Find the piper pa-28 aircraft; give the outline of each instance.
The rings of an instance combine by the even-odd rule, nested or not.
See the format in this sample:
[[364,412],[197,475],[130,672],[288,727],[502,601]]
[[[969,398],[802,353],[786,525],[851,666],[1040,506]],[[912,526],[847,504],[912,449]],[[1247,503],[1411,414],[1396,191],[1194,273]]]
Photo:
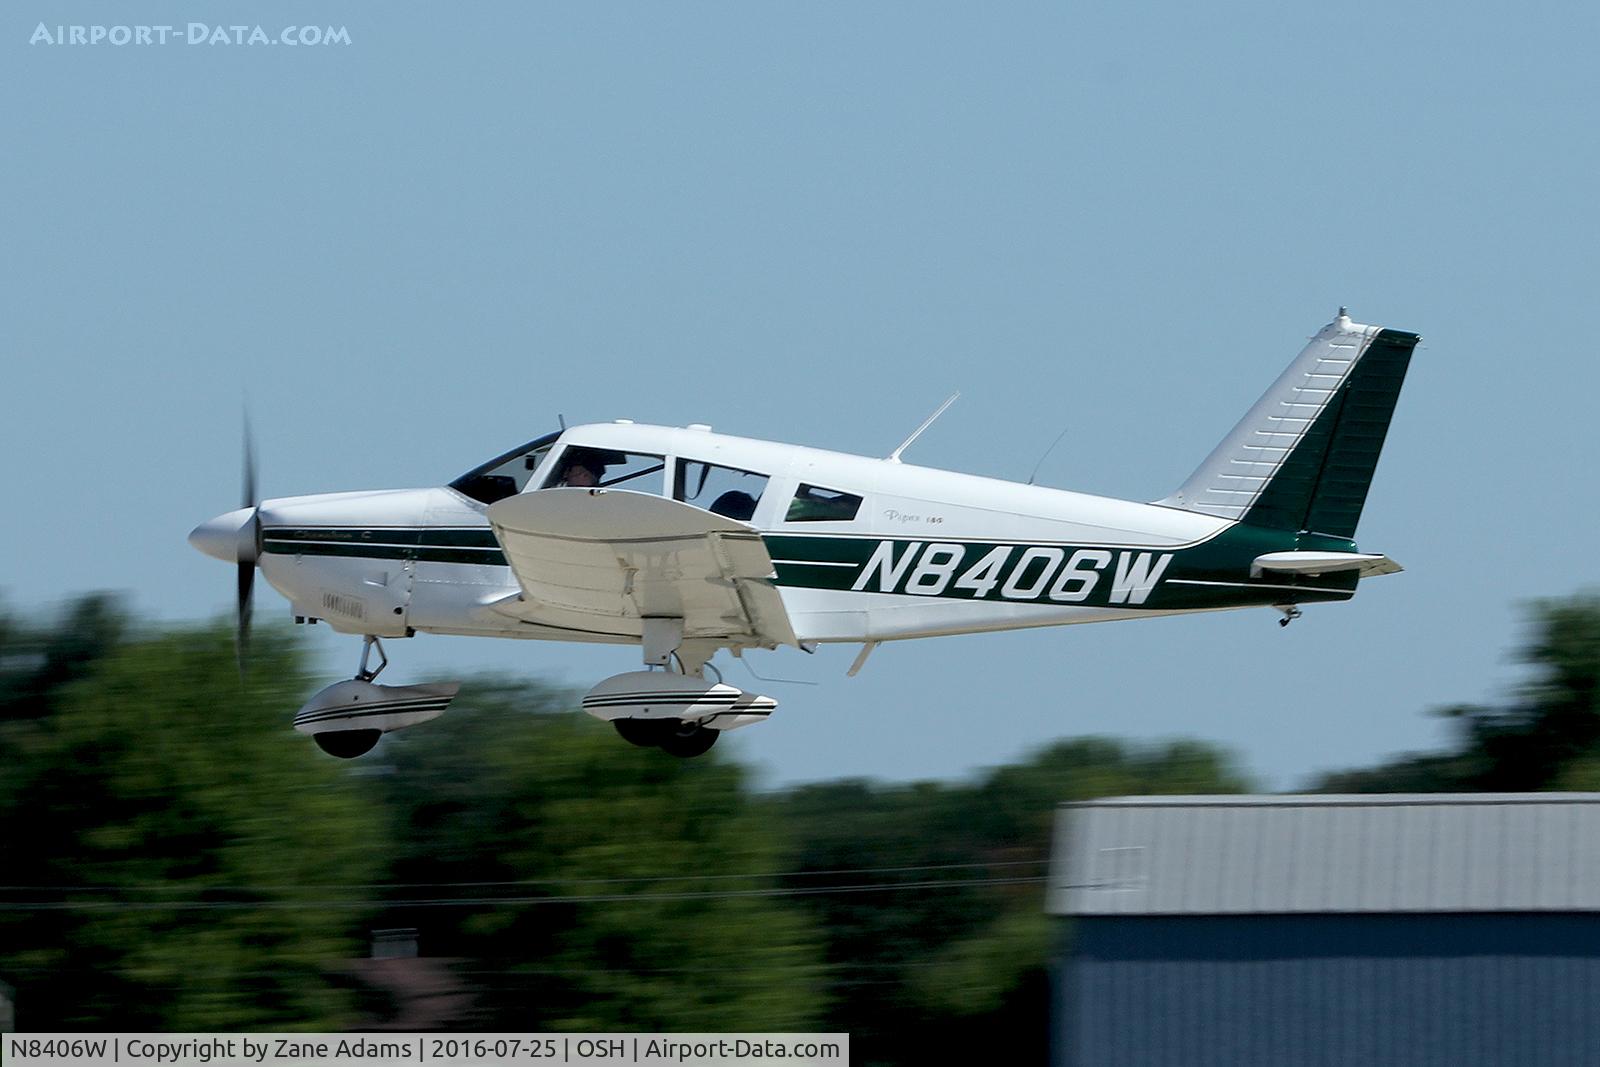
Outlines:
[[290,601],[296,622],[319,622],[364,638],[359,671],[313,697],[293,721],[328,753],[347,758],[367,753],[383,734],[440,715],[456,692],[456,684],[385,686],[374,681],[387,662],[380,641],[421,632],[636,645],[646,668],[608,678],[584,696],[583,709],[613,724],[625,740],[685,757],[704,753],[723,731],[762,721],[777,702],[724,683],[711,661],[717,652],[859,643],[852,676],[878,642],[1257,606],[1276,607],[1286,625],[1306,603],[1349,600],[1361,579],[1401,569],[1383,555],[1358,552],[1355,532],[1417,335],[1353,323],[1342,308],[1177,491],[1153,503],[1131,502],[904,464],[899,456],[938,412],[887,458],[871,458],[713,433],[706,425],[672,428],[626,422],[577,426],[537,438],[436,488],[328,494],[256,501],[248,442],[245,506],[204,523],[189,535],[195,548],[237,566],[242,650],[255,570]]

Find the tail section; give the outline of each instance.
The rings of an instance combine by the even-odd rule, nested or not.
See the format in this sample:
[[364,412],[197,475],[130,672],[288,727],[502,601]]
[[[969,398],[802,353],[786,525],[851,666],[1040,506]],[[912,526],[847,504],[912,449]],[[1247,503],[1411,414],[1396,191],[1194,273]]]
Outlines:
[[1353,323],[1341,308],[1339,318],[1321,330],[1232,431],[1174,494],[1156,503],[1274,529],[1314,533],[1347,540],[1353,538],[1418,335]]

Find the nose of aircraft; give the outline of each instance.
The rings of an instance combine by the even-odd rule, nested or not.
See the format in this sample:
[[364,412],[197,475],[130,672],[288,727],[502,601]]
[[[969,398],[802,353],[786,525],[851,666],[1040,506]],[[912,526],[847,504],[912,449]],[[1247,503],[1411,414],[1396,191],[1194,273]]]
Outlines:
[[250,536],[253,544],[253,532],[250,528],[251,516],[256,509],[247,507],[231,511],[200,524],[188,536],[189,543],[200,552],[226,563],[239,563],[241,538]]

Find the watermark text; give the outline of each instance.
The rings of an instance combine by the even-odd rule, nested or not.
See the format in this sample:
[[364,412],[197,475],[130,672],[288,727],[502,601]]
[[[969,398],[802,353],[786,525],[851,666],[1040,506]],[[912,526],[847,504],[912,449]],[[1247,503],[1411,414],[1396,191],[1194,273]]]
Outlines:
[[262,46],[317,47],[352,45],[352,39],[347,27],[326,25],[293,25],[269,28],[258,25],[229,25],[189,22],[183,25],[105,24],[50,24],[39,22],[30,36],[29,44],[36,46],[66,46],[157,47],[174,45],[243,47]]

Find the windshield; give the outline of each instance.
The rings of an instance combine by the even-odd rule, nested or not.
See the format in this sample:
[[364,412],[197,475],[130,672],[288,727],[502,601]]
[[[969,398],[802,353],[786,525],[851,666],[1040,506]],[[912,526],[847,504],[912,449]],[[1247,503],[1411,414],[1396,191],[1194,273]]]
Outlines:
[[477,501],[487,504],[521,493],[561,434],[557,432],[545,435],[503,454],[449,482],[450,487]]
[[629,453],[615,450],[574,445],[566,448],[560,457],[559,466],[544,488],[572,487],[577,488],[609,488],[621,485],[630,490],[658,495],[663,493],[665,461],[662,455]]

